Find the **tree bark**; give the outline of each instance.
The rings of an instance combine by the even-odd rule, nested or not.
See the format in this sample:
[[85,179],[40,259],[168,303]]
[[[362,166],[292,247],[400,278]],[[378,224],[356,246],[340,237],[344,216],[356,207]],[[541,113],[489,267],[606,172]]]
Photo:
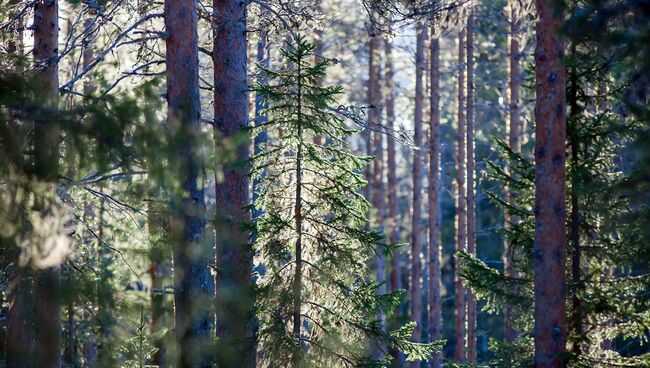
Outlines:
[[[440,202],[440,112],[439,108],[440,94],[439,88],[440,72],[440,56],[439,37],[432,25],[431,33],[430,56],[430,110],[429,163],[430,167],[429,174],[428,200],[429,208],[429,279],[429,335],[430,341],[441,340],[443,324],[442,318],[441,279],[441,255]],[[442,356],[438,354],[430,358],[429,368],[442,368]]]
[[297,67],[297,75],[299,76],[297,81],[298,95],[297,106],[298,104],[297,125],[298,146],[296,156],[296,186],[294,215],[297,235],[295,250],[295,266],[293,288],[293,336],[299,349],[294,354],[292,360],[293,368],[299,368],[301,364],[302,349],[301,348],[301,331],[302,283],[302,236],[303,232],[302,215],[302,161],[303,153],[302,148],[304,137],[303,138],[302,109],[302,89],[301,64],[302,60],[298,60]]
[[[392,50],[393,46],[391,40],[384,40],[384,51],[385,65],[384,74],[385,84],[386,128],[389,133],[386,138],[387,172],[387,208],[388,214],[387,223],[389,234],[389,241],[394,244],[399,241],[399,212],[397,198],[398,185],[396,172],[397,168],[396,161],[396,145],[394,133],[395,129],[395,93],[394,70],[394,63]],[[398,289],[402,288],[401,281],[401,273],[399,261],[399,253],[397,252],[391,256],[390,273],[390,291],[394,292]],[[400,352],[396,349],[391,349],[391,355],[393,359],[393,366],[399,366],[400,362]],[[401,309],[398,307],[395,312],[395,319],[399,318]],[[398,327],[397,321],[393,321],[392,326],[393,330]]]
[[[509,24],[510,28],[509,51],[509,76],[507,102],[509,121],[509,127],[508,138],[509,146],[512,151],[517,153],[521,151],[521,130],[519,102],[519,98],[520,78],[521,70],[519,62],[520,57],[519,34],[519,28],[520,20],[518,19],[516,7],[518,3],[514,0],[510,0],[510,17]],[[504,272],[507,277],[516,277],[516,272],[514,266],[514,261],[515,257],[514,250],[508,240],[504,238]],[[512,307],[506,306],[504,310],[504,338],[505,342],[512,342],[516,338],[517,333],[513,326],[512,315]],[[507,227],[517,223],[519,219],[505,214],[504,219],[504,226]],[[511,189],[506,188],[505,194],[506,202],[510,203],[516,194]]]
[[[581,261],[580,229],[579,188],[578,177],[577,173],[579,162],[579,138],[574,128],[569,138],[571,151],[571,159],[573,170],[571,177],[571,211],[570,234],[572,248],[571,259],[572,257],[571,266],[573,290],[572,295],[572,309],[571,322],[572,333],[577,337],[583,335],[582,320],[582,312],[581,301],[579,293],[581,288],[581,271],[580,267]],[[577,71],[574,66],[570,74],[570,81],[568,101],[570,108],[570,115],[574,124],[576,119],[579,114],[577,96],[578,82]],[[577,357],[581,355],[581,347],[579,341],[575,341],[572,346],[572,352]],[[574,42],[570,48],[572,57],[576,55],[576,47]]]
[[[375,210],[375,226],[377,230],[383,232],[385,216],[385,195],[383,179],[384,172],[383,171],[384,158],[383,149],[383,133],[380,129],[383,111],[382,106],[383,99],[380,82],[381,68],[381,54],[380,50],[381,42],[379,36],[373,36],[370,41],[370,49],[372,53],[370,71],[371,77],[369,87],[368,96],[370,104],[374,106],[369,113],[369,121],[378,128],[374,132],[373,141],[373,153],[374,159],[373,163],[372,194],[372,203]],[[376,282],[385,283],[385,270],[384,257],[379,254],[376,258],[375,270],[376,272]],[[378,291],[385,294],[386,289],[384,284]]]
[[245,129],[248,125],[247,96],[246,2],[231,0],[213,0],[215,22],[213,40],[214,92],[214,116],[216,145],[220,148],[222,140],[234,140],[238,144],[235,161],[227,164],[223,169],[223,180],[216,184],[216,201],[221,209],[217,214],[217,304],[218,363],[220,367],[238,366],[245,368],[255,366],[254,286],[252,280],[253,251],[249,243],[249,235],[241,226],[250,220],[250,215],[245,208],[249,203],[247,168],[248,147]]
[[[60,269],[58,265],[40,270],[35,270],[34,296],[35,308],[33,323],[36,331],[35,335],[34,352],[36,359],[36,366],[46,368],[61,366],[61,338]],[[34,6],[34,56],[39,68],[38,90],[43,94],[44,102],[56,108],[58,99],[58,63],[56,59],[58,52],[58,0],[39,0]],[[59,159],[58,145],[59,137],[59,130],[54,121],[38,122],[34,129],[35,170],[38,177],[42,180],[56,182],[59,171],[58,163]]]
[[[467,143],[467,248],[467,252],[476,256],[476,204],[475,183],[474,179],[475,173],[474,140],[474,75],[473,71],[474,67],[474,11],[473,8],[468,18],[467,29]],[[477,308],[475,298],[471,290],[467,290],[467,356],[468,362],[473,366],[476,362],[476,340]]]
[[566,170],[565,166],[566,156],[565,148],[566,134],[565,112],[566,108],[566,75],[564,63],[564,40],[558,36],[562,23],[562,14],[556,6],[558,2],[550,0],[536,0],[538,18],[536,26],[537,40],[535,53],[536,73],[536,93],[535,118],[536,123],[535,162],[535,211],[534,264],[534,294],[535,304],[534,311],[535,367],[541,368],[566,367],[566,362],[562,355],[566,350],[567,323],[566,318],[566,284],[565,280],[566,262]]
[[[414,144],[415,148],[413,159],[413,202],[412,225],[411,254],[410,312],[412,321],[416,321],[417,325],[413,333],[413,339],[417,342],[421,341],[422,327],[422,287],[421,283],[422,271],[421,255],[422,251],[422,231],[421,227],[422,205],[422,188],[423,152],[425,152],[423,144],[423,129],[422,125],[424,104],[424,94],[423,81],[424,63],[425,43],[427,28],[424,24],[418,23],[416,27],[417,38],[416,49],[416,71],[414,125]],[[420,366],[418,361],[412,363],[412,367]]]
[[214,282],[208,267],[208,250],[203,248],[201,240],[204,234],[205,224],[204,215],[205,209],[203,188],[199,185],[201,165],[197,158],[194,145],[200,132],[200,109],[197,20],[197,0],[166,0],[164,6],[164,18],[167,35],[166,42],[167,89],[168,117],[169,123],[180,127],[178,134],[182,136],[177,148],[178,157],[182,160],[181,171],[183,193],[181,198],[172,199],[172,205],[175,215],[173,234],[176,245],[174,251],[174,274],[176,323],[175,328],[178,350],[178,367],[212,367],[210,355],[211,332],[213,324],[207,306],[212,297],[214,289]]
[[[456,239],[456,251],[466,251],[466,221],[467,217],[466,206],[465,175],[466,175],[465,156],[466,134],[465,129],[466,119],[465,110],[466,106],[465,85],[465,44],[466,30],[463,28],[458,37],[459,43],[458,53],[459,59],[458,94],[458,117],[456,163],[457,201],[456,216],[457,220]],[[455,324],[455,337],[456,341],[455,350],[455,359],[460,362],[465,362],[466,356],[465,346],[466,322],[466,293],[459,275],[460,269],[460,261],[458,257],[455,257],[455,304],[456,309]]]

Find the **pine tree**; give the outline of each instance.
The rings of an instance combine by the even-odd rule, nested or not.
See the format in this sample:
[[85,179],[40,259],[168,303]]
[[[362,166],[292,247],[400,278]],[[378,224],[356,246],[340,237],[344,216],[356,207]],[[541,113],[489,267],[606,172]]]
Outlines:
[[[377,318],[379,313],[391,313],[400,300],[400,292],[381,295],[376,292],[380,285],[365,279],[369,273],[368,262],[378,254],[386,254],[391,247],[383,244],[383,234],[366,229],[367,215],[370,205],[359,192],[365,184],[362,174],[363,166],[371,161],[371,157],[359,157],[350,153],[346,139],[354,133],[331,107],[342,87],[321,86],[329,60],[324,59],[312,65],[314,46],[301,37],[281,52],[288,65],[278,71],[261,68],[270,81],[268,85],[256,85],[254,89],[263,95],[269,105],[265,113],[270,120],[255,131],[263,129],[276,138],[263,145],[261,152],[252,158],[252,174],[256,178],[265,170],[255,207],[263,209],[261,216],[254,219],[256,230],[255,247],[267,272],[261,277],[257,308],[260,321],[259,340],[263,365],[303,367],[340,366],[384,366],[391,361],[386,348],[394,347],[405,352],[410,359],[425,359],[436,350],[436,344],[418,344],[409,342],[414,325],[410,324],[390,333],[384,332]],[[313,136],[325,137],[326,144],[314,143]]]

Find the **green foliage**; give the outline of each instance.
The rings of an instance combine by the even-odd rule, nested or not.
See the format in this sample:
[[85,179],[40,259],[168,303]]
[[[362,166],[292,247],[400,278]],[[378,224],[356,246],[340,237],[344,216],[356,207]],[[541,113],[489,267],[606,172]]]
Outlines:
[[[647,189],[638,175],[645,170],[644,150],[636,151],[630,144],[644,126],[644,112],[629,117],[623,106],[628,104],[629,96],[627,89],[635,76],[622,69],[618,53],[604,49],[594,54],[594,45],[601,41],[577,37],[571,38],[572,50],[566,58],[570,81],[575,78],[575,84],[568,83],[569,117],[567,123],[567,145],[569,149],[567,184],[568,189],[567,208],[568,259],[567,270],[571,270],[576,248],[572,235],[572,198],[577,202],[577,228],[580,257],[580,278],[575,280],[569,271],[567,299],[569,322],[580,319],[581,331],[571,327],[568,350],[576,352],[575,345],[580,347],[579,354],[570,353],[566,356],[573,367],[616,366],[644,366],[648,358],[647,342],[650,331],[648,316],[650,301],[647,294],[648,263],[646,228]],[[489,177],[515,193],[508,201],[497,193],[485,193],[514,220],[503,232],[514,252],[516,277],[506,277],[503,273],[466,254],[461,254],[464,281],[480,298],[486,300],[488,310],[494,312],[508,306],[512,308],[519,337],[509,344],[491,340],[490,348],[494,354],[490,367],[530,366],[533,354],[532,331],[532,248],[534,232],[534,179],[533,162],[513,152],[503,143],[497,142],[506,163],[506,168],[489,162]],[[577,311],[572,301],[575,296],[581,302]]]
[[[288,64],[278,71],[260,68],[270,83],[253,87],[262,96],[269,107],[263,112],[269,120],[255,128],[255,132],[266,131],[270,139],[252,159],[252,176],[261,183],[254,207],[261,210],[261,215],[254,219],[256,234],[254,246],[265,269],[259,280],[258,313],[260,320],[259,339],[263,365],[286,366],[292,363],[307,367],[346,366],[380,367],[389,364],[388,346],[394,346],[407,353],[411,360],[423,360],[439,349],[440,343],[416,344],[409,341],[414,325],[410,324],[392,333],[385,332],[377,316],[391,313],[401,300],[402,292],[385,295],[378,294],[379,284],[365,280],[370,271],[368,265],[375,254],[389,251],[382,234],[366,229],[366,218],[370,205],[358,191],[366,184],[360,171],[372,158],[356,156],[349,152],[347,140],[353,133],[331,107],[343,88],[321,86],[329,60],[312,63],[314,46],[301,38],[282,53]],[[300,311],[300,334],[296,336],[291,326],[296,303]],[[296,273],[299,245],[302,273]],[[323,136],[325,144],[314,143],[315,136]],[[300,277],[298,292],[296,288],[296,277]]]

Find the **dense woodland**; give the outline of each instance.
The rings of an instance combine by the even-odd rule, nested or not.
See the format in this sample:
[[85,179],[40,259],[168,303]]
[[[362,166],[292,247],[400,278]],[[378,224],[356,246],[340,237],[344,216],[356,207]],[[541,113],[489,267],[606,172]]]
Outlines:
[[650,367],[650,1],[646,0],[113,0],[0,0],[0,368],[109,367],[269,367]]

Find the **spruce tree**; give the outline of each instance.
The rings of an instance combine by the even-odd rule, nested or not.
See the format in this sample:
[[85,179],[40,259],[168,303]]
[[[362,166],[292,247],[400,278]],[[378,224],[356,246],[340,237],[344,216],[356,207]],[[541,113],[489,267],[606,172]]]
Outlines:
[[[347,127],[334,106],[336,96],[342,92],[341,86],[322,86],[329,60],[324,58],[313,65],[314,46],[299,36],[296,43],[281,51],[287,64],[278,71],[261,68],[270,83],[253,86],[269,105],[264,113],[268,118],[267,122],[255,128],[256,133],[265,131],[270,139],[252,159],[252,176],[261,183],[254,207],[263,210],[254,220],[256,235],[254,247],[265,270],[259,281],[258,305],[260,357],[262,366],[325,367],[347,366],[380,367],[390,364],[389,348],[397,348],[405,352],[410,360],[424,360],[438,349],[437,343],[420,344],[409,342],[414,326],[413,322],[391,333],[384,331],[376,317],[381,313],[390,314],[399,303],[403,292],[380,295],[377,290],[381,285],[366,278],[372,273],[368,266],[377,254],[387,254],[393,247],[384,243],[382,234],[366,228],[369,203],[359,192],[366,183],[361,173],[363,166],[371,161],[373,157],[360,157],[351,153],[347,141],[356,131]],[[316,135],[326,139],[314,141]]]

